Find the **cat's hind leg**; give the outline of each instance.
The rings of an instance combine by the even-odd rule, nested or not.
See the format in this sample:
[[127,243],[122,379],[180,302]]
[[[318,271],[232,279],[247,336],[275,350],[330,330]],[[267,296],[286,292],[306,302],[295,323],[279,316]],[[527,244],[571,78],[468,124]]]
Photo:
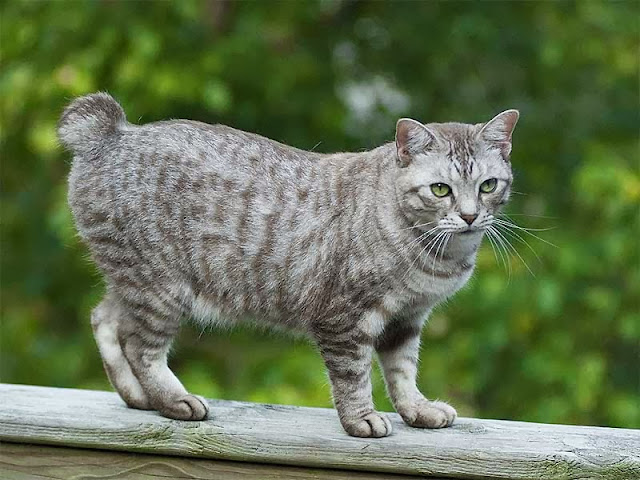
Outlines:
[[137,302],[125,301],[124,305],[128,315],[125,322],[120,325],[119,340],[128,363],[146,395],[152,408],[159,411],[163,416],[180,420],[202,420],[207,417],[209,408],[205,400],[188,392],[167,365],[167,357],[171,343],[178,330],[181,312],[169,309],[161,310],[150,302]]
[[151,409],[148,398],[138,380],[132,371],[119,342],[118,328],[119,322],[125,313],[118,300],[112,292],[108,292],[98,306],[93,309],[91,316],[91,323],[95,339],[101,355],[105,369],[110,381],[121,397],[129,407],[140,409]]

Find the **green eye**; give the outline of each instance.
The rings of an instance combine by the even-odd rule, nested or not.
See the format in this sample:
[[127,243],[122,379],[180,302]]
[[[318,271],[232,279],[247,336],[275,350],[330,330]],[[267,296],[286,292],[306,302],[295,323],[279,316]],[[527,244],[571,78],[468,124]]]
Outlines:
[[495,191],[497,186],[497,179],[495,178],[490,178],[482,183],[480,186],[480,191],[483,193],[491,193]]
[[432,193],[437,197],[444,197],[450,194],[451,190],[451,189],[447,184],[441,183],[435,183],[430,186]]

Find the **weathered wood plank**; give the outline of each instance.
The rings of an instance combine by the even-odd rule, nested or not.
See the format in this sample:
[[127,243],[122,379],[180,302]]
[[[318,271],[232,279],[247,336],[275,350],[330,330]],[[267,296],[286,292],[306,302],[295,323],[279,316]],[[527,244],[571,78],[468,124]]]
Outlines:
[[29,443],[240,461],[419,475],[466,479],[573,479],[598,478],[615,480],[640,478],[640,430],[541,424],[461,418],[451,428],[432,431],[415,429],[405,426],[397,415],[391,414],[395,434],[384,439],[360,439],[347,436],[342,430],[333,410],[210,400],[212,420],[193,423],[166,419],[153,412],[145,412],[128,409],[115,393],[14,385],[0,385],[0,440]]
[[0,475],[3,480],[84,480],[117,479],[136,480],[187,480],[209,480],[214,479],[237,480],[416,480],[422,477],[321,469],[310,469],[299,467],[259,464],[142,454],[23,444],[2,443],[0,447]]

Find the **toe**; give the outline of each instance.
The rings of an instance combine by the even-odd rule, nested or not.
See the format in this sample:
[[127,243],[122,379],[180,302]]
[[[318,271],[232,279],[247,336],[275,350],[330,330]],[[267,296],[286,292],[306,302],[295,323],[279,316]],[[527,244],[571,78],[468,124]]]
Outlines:
[[209,410],[206,401],[202,398],[198,396],[192,395],[187,395],[179,400],[188,406],[190,413],[188,420],[200,421],[206,419]]
[[370,427],[371,437],[379,438],[389,435],[387,425],[384,420],[383,416],[375,413],[365,416],[364,420],[368,423]]
[[457,413],[455,409],[446,403],[438,401],[434,401],[436,402],[432,402],[432,406],[439,409],[445,413],[447,420],[447,426],[450,426],[457,417]]
[[447,422],[447,418],[445,413],[441,410],[434,408],[430,407],[426,407],[421,409],[416,418],[416,426],[419,426],[429,428],[441,428],[446,426]]
[[434,429],[447,427],[451,425],[455,419],[457,414],[455,410],[447,404],[443,402],[431,402],[425,399],[413,405],[401,413],[406,423],[413,427]]
[[391,424],[389,420],[386,416],[376,412],[371,412],[356,420],[346,423],[344,427],[348,434],[352,436],[367,438],[378,438],[387,436],[391,434],[392,430]]
[[158,410],[163,416],[174,419],[180,420],[195,421],[204,420],[208,414],[208,406],[205,400],[194,395],[187,394],[181,397],[175,398],[161,405]]

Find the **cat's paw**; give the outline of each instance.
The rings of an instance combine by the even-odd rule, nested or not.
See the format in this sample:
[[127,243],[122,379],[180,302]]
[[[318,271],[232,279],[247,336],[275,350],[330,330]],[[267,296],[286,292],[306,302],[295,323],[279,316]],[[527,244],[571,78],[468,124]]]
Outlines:
[[209,409],[207,402],[202,398],[195,395],[188,394],[181,397],[176,398],[169,402],[165,403],[158,408],[158,410],[163,416],[174,419],[181,420],[198,421],[206,419],[208,415]]
[[371,437],[378,438],[390,435],[392,431],[392,427],[390,422],[386,415],[374,411],[357,418],[343,421],[343,427],[349,435],[357,437]]
[[448,404],[438,401],[430,401],[425,398],[414,403],[399,410],[399,412],[405,422],[412,427],[433,429],[447,427],[451,425],[457,416],[456,410]]

